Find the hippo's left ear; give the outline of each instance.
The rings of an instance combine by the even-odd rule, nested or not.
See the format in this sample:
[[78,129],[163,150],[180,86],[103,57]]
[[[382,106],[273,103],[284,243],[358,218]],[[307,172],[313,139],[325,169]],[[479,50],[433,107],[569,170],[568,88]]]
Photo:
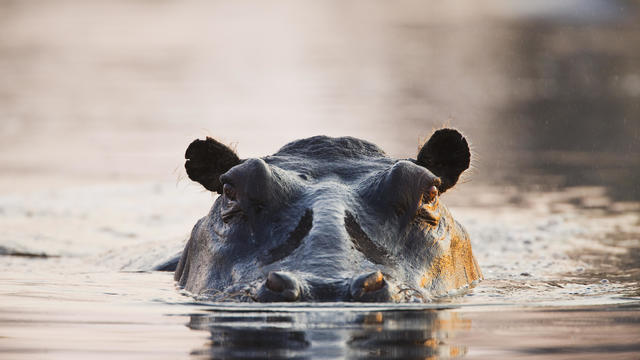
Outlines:
[[222,194],[222,185],[219,179],[221,175],[225,173],[233,167],[241,163],[240,160],[233,150],[221,143],[207,136],[206,140],[195,139],[188,147],[185,154],[186,161],[185,166],[186,171],[190,179],[200,183],[207,189]]
[[416,163],[421,166],[425,167],[441,179],[441,184],[438,188],[439,192],[443,192],[455,185],[458,180],[461,173],[469,167],[471,155],[467,141],[461,133],[454,129],[447,128],[436,131],[431,137],[423,146],[418,154]]

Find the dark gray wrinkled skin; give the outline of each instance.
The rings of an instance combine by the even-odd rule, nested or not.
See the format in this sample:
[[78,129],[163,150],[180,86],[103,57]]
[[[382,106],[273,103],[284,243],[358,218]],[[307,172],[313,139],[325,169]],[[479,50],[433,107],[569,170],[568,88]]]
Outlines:
[[[272,156],[247,159],[220,177],[222,183],[233,186],[237,203],[243,211],[224,220],[222,214],[229,209],[230,200],[225,194],[218,196],[208,214],[197,222],[175,272],[175,280],[189,292],[214,301],[236,300],[245,301],[422,301],[457,290],[450,284],[463,288],[482,276],[468,273],[463,281],[450,281],[445,274],[434,270],[434,258],[447,254],[452,235],[468,245],[468,235],[437,199],[437,210],[440,215],[438,225],[428,226],[417,215],[424,190],[437,181],[435,175],[412,160],[393,160],[375,145],[355,138],[333,138],[318,136],[289,143]],[[379,270],[384,277],[383,288],[368,292],[360,291],[364,277]],[[264,284],[270,272],[276,272],[293,291],[286,293],[272,290]],[[477,268],[469,247],[470,262]]]

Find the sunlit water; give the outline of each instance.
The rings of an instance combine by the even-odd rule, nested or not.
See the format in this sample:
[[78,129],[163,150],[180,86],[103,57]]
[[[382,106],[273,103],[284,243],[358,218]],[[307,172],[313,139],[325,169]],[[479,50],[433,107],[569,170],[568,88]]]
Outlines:
[[[640,87],[639,7],[628,1],[539,1],[518,5],[505,1],[429,3],[408,1],[390,3],[326,2],[76,1],[0,1],[0,359],[89,358],[367,358],[638,358],[640,351]],[[148,271],[181,251],[192,226],[211,207],[213,196],[186,180],[181,169],[185,147],[193,138],[211,135],[237,146],[240,157],[265,156],[291,140],[317,134],[357,136],[374,142],[396,158],[414,157],[420,140],[445,123],[460,128],[472,142],[473,167],[442,200],[470,234],[485,280],[464,294],[423,304],[215,304],[200,302],[177,289],[170,273]]]

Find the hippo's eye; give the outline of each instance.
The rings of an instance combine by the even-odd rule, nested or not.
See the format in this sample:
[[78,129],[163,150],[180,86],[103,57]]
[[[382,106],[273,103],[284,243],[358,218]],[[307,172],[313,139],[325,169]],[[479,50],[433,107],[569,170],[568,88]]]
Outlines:
[[228,183],[225,183],[223,186],[223,195],[229,199],[230,200],[235,200],[236,198],[236,192],[235,187]]
[[437,209],[437,204],[438,190],[435,185],[427,189],[423,194],[421,199],[421,203],[416,214],[415,220],[416,220],[420,223],[435,226],[438,224],[440,217],[439,213]]
[[223,222],[226,223],[230,222],[233,219],[243,214],[243,211],[239,204],[237,200],[237,193],[235,187],[228,183],[223,184],[223,194],[224,198],[223,207],[221,215]]
[[427,189],[427,190],[423,195],[423,201],[427,203],[431,203],[437,198],[438,194],[438,188],[434,185]]

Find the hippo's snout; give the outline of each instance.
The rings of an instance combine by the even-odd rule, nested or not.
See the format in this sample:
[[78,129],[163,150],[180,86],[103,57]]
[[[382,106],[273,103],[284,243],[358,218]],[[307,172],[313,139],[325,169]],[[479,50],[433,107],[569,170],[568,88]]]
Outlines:
[[292,302],[300,300],[301,294],[301,290],[300,281],[293,275],[282,272],[271,271],[268,275],[266,281],[260,289],[257,295],[259,301],[266,302]]
[[262,302],[292,302],[308,300],[323,300],[321,296],[316,299],[316,295],[329,293],[333,294],[334,300],[361,302],[388,302],[393,300],[390,285],[380,271],[376,271],[340,281],[330,280],[324,282],[313,281],[309,283],[290,273],[279,271],[271,271],[256,294],[256,300]]

